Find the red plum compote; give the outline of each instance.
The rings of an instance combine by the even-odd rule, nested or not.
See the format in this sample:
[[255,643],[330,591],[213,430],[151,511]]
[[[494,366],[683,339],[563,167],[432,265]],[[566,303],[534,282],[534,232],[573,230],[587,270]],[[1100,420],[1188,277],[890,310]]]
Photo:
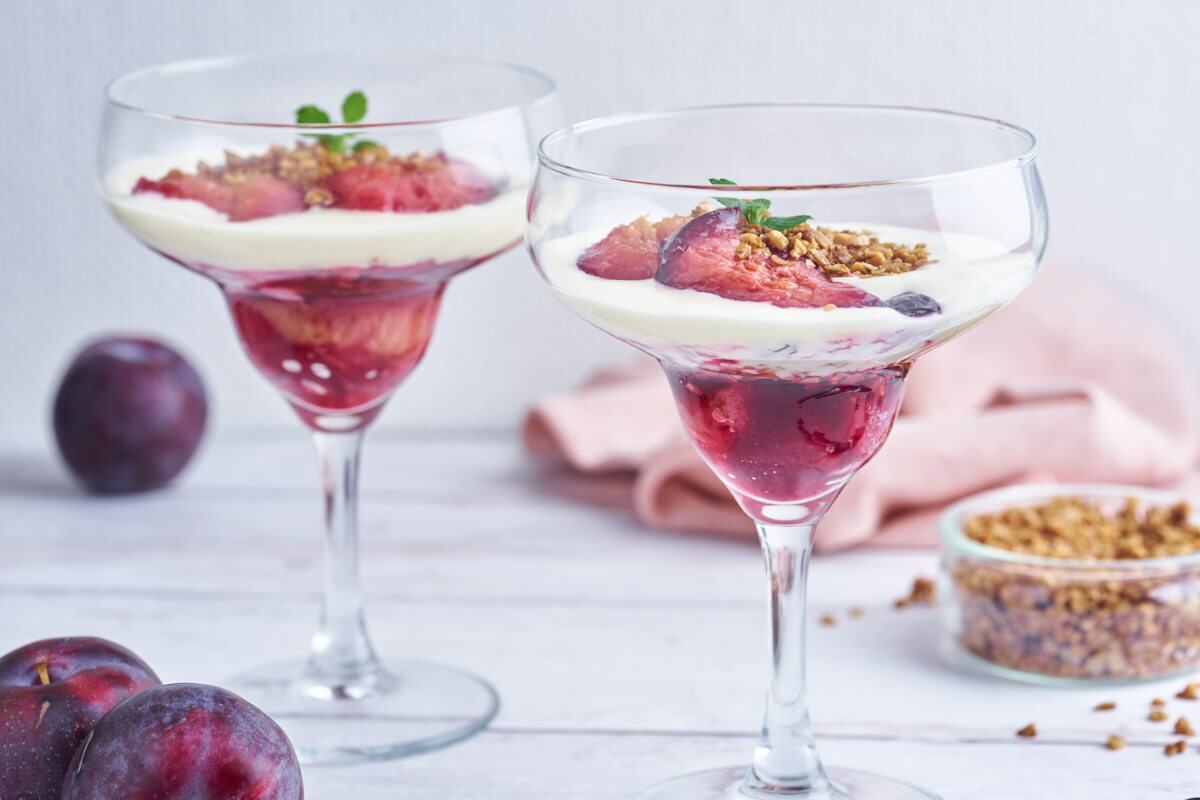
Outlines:
[[484,259],[390,269],[370,268],[251,275],[206,271],[222,286],[242,343],[253,364],[283,393],[306,424],[322,428],[322,417],[339,416],[348,420],[345,430],[367,425],[378,413],[388,396],[420,362],[432,335],[442,295],[448,278]]
[[886,439],[899,408],[908,366],[896,365],[866,371],[817,376],[778,378],[768,374],[755,374],[684,367],[663,361],[687,433],[706,462],[729,486],[748,515],[766,522],[781,521],[779,514],[795,514],[801,519],[822,514],[847,480],[873,456]]

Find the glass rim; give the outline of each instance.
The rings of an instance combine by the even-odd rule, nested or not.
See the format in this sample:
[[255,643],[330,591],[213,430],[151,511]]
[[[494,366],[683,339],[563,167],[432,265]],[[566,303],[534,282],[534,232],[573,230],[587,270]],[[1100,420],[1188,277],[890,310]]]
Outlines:
[[977,493],[950,505],[938,517],[938,532],[944,555],[961,554],[999,563],[1026,566],[1052,567],[1064,570],[1096,573],[1133,571],[1155,569],[1175,571],[1200,564],[1200,551],[1172,556],[1138,559],[1087,560],[1026,555],[981,543],[964,536],[961,521],[975,513],[986,513],[987,508],[998,502],[1018,503],[1043,501],[1055,496],[1074,496],[1086,498],[1125,499],[1132,497],[1139,500],[1166,503],[1186,501],[1187,497],[1182,493],[1166,489],[1110,483],[1034,483],[1008,486]]
[[[551,102],[559,89],[553,78],[538,70],[520,63],[429,52],[409,52],[393,55],[376,52],[325,51],[281,51],[224,55],[167,61],[146,65],[116,76],[105,84],[104,95],[107,106],[153,118],[187,123],[225,127],[302,130],[361,130],[444,125],[515,113]],[[196,71],[260,60],[303,57],[363,57],[387,60],[399,60],[399,56],[417,59],[435,59],[442,62],[499,68],[533,78],[543,83],[542,90],[528,102],[496,107],[475,113],[436,118],[373,122],[305,124],[220,120],[155,110],[121,100],[115,94],[125,82],[147,77],[156,72],[166,75],[178,71]]]
[[[1034,161],[1038,153],[1038,140],[1029,130],[997,118],[920,106],[843,103],[735,103],[693,106],[645,112],[624,113],[591,118],[558,129],[541,138],[537,150],[539,164],[567,176],[601,183],[704,192],[709,195],[748,192],[785,192],[866,188],[926,184],[1023,166]],[[733,184],[729,185],[689,184],[650,181],[618,176],[572,166],[549,155],[545,147],[554,139],[639,122],[716,111],[746,111],[780,109],[823,111],[856,111],[900,113],[996,125],[1025,141],[1025,149],[1016,156],[965,169],[925,176],[871,181],[838,182],[817,184],[778,185]]]

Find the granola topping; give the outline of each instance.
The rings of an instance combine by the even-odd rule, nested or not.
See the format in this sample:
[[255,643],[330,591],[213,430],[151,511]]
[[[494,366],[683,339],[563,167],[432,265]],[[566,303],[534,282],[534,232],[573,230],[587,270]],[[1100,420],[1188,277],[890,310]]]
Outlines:
[[905,273],[932,262],[926,244],[907,245],[881,241],[868,232],[836,229],[804,223],[781,231],[750,223],[742,219],[740,242],[735,253],[737,258],[746,259],[755,254],[769,257],[775,263],[782,265],[788,262],[809,259],[830,278],[855,276],[864,277]]
[[[224,164],[214,166],[202,161],[197,164],[196,174],[204,177],[215,176],[227,184],[240,184],[252,177],[268,175],[286,181],[303,192],[306,206],[328,206],[334,197],[327,189],[317,186],[318,182],[334,174],[365,164],[385,164],[412,171],[446,168],[445,158],[414,153],[406,156],[393,155],[383,146],[373,145],[349,152],[330,152],[322,142],[311,143],[298,142],[289,148],[275,143],[262,155],[242,156],[226,150]],[[167,178],[178,179],[185,173],[177,168],[167,174]]]

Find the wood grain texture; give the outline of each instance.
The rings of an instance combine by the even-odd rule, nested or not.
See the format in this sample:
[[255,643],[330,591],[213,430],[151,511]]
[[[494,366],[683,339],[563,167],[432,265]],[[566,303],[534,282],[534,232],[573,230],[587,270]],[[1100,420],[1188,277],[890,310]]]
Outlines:
[[[577,504],[563,497],[564,477],[526,463],[510,436],[383,436],[370,443],[363,513],[364,570],[372,631],[383,653],[446,661],[484,674],[502,693],[503,708],[491,732],[442,753],[364,768],[309,770],[310,797],[335,800],[351,790],[367,800],[394,796],[466,798],[617,798],[672,775],[744,760],[758,722],[765,667],[764,580],[755,545],[675,536],[643,530],[626,512]],[[14,453],[0,460],[0,652],[42,636],[86,633],[114,638],[141,653],[168,680],[218,682],[257,663],[301,652],[316,615],[318,500],[311,454],[298,434],[215,438],[181,485],[165,493],[122,499],[89,498],[75,493],[44,454]],[[812,713],[828,762],[860,765],[936,788],[949,800],[1051,798],[1180,800],[1200,792],[1197,746],[1174,760],[1161,755],[1170,727],[1146,720],[1149,698],[1173,695],[1181,681],[1111,689],[1053,690],[982,677],[946,655],[934,608],[891,609],[917,574],[935,575],[938,557],[928,552],[866,551],[816,559],[813,570],[812,617],[833,613],[838,625],[810,628]],[[1101,747],[1109,732],[1125,735],[1130,747],[1116,754]],[[1200,716],[1200,704],[1171,699],[1170,714]],[[1031,720],[1039,726],[1037,741],[1017,740],[1013,733]],[[1119,703],[1112,713],[1090,711],[1102,699]],[[866,609],[860,620],[847,615],[854,605]]]

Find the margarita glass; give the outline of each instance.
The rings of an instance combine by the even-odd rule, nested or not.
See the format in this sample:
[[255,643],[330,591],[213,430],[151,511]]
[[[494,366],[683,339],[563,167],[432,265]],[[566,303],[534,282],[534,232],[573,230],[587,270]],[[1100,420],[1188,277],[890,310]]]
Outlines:
[[659,359],[670,382],[685,430],[699,452],[758,527],[770,582],[770,678],[762,736],[749,765],[679,778],[644,793],[655,800],[756,796],[890,800],[936,797],[929,792],[870,773],[823,767],[816,750],[805,698],[805,583],[816,524],[847,482],[881,447],[898,412],[908,369],[920,354],[972,326],[1016,297],[1033,277],[1044,249],[1047,223],[1031,134],[999,121],[943,112],[901,108],[805,105],[745,105],[616,117],[577,124],[548,135],[541,144],[525,236],[539,272],[557,298],[589,322]]
[[224,294],[245,352],[313,433],[325,496],[324,599],[308,657],[246,673],[233,687],[280,720],[305,762],[341,762],[397,757],[450,744],[482,728],[497,712],[497,695],[487,683],[456,669],[415,661],[380,661],[367,635],[359,584],[356,522],[359,452],[364,430],[425,353],[448,279],[519,243],[536,136],[553,126],[557,113],[550,79],[522,67],[456,58],[326,54],[258,56],[192,61],[147,68],[116,79],[108,88],[99,147],[99,187],[104,200],[119,224],[153,250],[214,282]]

